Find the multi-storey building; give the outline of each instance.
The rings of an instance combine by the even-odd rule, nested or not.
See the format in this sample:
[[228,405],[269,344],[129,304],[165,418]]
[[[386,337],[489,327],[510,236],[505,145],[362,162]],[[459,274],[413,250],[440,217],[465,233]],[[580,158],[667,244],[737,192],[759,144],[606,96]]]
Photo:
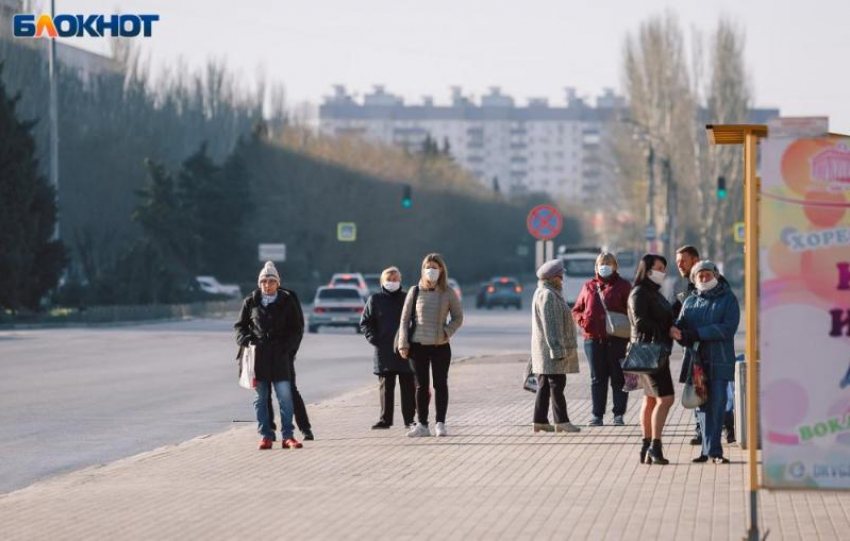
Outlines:
[[609,90],[598,97],[594,108],[588,105],[571,89],[567,89],[565,106],[552,106],[544,99],[530,99],[525,106],[517,106],[513,98],[503,94],[496,86],[477,103],[462,94],[460,88],[453,87],[450,105],[436,105],[431,97],[425,97],[421,104],[406,105],[401,97],[389,93],[381,86],[377,86],[359,103],[341,86],[336,86],[334,95],[326,98],[320,109],[320,127],[323,134],[337,136],[354,135],[414,150],[420,148],[428,136],[444,148],[447,144],[454,160],[486,184],[511,194],[543,192],[572,201],[585,201],[599,177],[599,148],[603,126],[626,101]]

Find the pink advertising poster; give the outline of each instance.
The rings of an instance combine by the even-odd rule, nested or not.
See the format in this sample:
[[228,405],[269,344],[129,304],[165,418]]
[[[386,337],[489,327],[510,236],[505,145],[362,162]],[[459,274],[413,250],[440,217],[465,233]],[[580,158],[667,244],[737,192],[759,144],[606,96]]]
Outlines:
[[850,139],[841,137],[795,138],[789,137],[771,137],[762,143],[761,173],[762,177],[760,231],[760,338],[761,374],[760,391],[764,486],[773,489],[850,489]]

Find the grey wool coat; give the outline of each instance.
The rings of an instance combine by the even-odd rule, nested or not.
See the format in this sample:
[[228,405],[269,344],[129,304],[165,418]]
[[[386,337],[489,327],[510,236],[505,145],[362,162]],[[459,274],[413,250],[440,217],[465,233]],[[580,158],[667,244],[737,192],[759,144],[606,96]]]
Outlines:
[[579,372],[579,366],[575,326],[572,317],[570,308],[559,291],[546,281],[540,281],[534,295],[532,310],[532,334],[531,353],[532,371],[536,374],[570,374]]

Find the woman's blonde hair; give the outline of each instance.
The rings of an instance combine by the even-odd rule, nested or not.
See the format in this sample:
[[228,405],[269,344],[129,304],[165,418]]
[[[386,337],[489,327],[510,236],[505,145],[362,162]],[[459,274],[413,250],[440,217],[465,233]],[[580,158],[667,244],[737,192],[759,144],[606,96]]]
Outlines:
[[595,264],[597,268],[601,265],[605,263],[611,264],[614,271],[618,271],[618,262],[616,257],[613,253],[609,252],[602,252],[597,258]]
[[448,270],[444,259],[442,255],[438,253],[432,253],[425,256],[422,263],[421,269],[424,271],[426,264],[431,263],[436,263],[440,268],[440,275],[437,282],[436,288],[442,291],[447,291]]
[[397,267],[393,266],[387,268],[382,271],[380,278],[380,282],[382,285],[386,283],[388,279],[391,274],[396,273],[401,277],[401,272]]

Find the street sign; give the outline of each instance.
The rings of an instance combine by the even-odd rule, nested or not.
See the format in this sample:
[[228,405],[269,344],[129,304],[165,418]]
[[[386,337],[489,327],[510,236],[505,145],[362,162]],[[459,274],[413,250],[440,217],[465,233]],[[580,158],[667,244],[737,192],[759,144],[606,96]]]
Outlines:
[[736,243],[745,243],[745,222],[736,222],[733,227],[734,239]]
[[356,223],[350,222],[340,222],[337,226],[337,235],[338,241],[343,242],[356,242]]
[[541,240],[548,240],[554,238],[561,232],[563,224],[562,218],[558,210],[554,207],[550,205],[539,205],[532,209],[527,218],[527,227],[532,236]]
[[648,240],[655,240],[656,236],[656,230],[654,225],[651,224],[646,226],[645,233],[645,239]]
[[258,244],[258,258],[260,262],[270,261],[277,262],[286,262],[286,244]]

